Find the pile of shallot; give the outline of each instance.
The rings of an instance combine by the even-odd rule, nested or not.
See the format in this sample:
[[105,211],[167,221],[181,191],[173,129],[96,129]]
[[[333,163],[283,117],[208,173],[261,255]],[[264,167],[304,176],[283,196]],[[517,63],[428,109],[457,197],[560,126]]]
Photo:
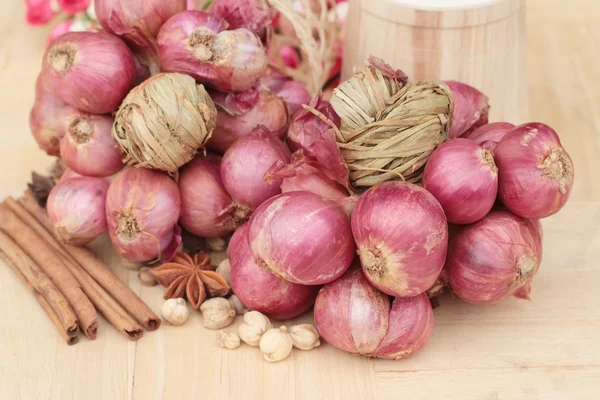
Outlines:
[[[36,101],[31,114],[31,130],[42,150],[62,158],[68,169],[49,195],[47,207],[57,238],[68,244],[85,245],[107,231],[118,254],[136,262],[169,262],[182,247],[182,229],[201,238],[231,237],[228,250],[232,289],[244,306],[275,319],[290,319],[313,308],[317,330],[328,343],[347,352],[389,359],[402,359],[420,351],[432,334],[435,317],[430,296],[437,296],[441,287],[449,287],[459,298],[470,303],[491,304],[512,296],[528,299],[542,256],[542,232],[539,220],[557,213],[566,203],[573,185],[574,167],[555,130],[539,122],[515,126],[506,122],[488,123],[488,98],[476,89],[457,81],[446,82],[455,100],[450,137],[429,156],[420,185],[392,179],[359,193],[349,183],[348,170],[335,139],[341,123],[332,106],[319,96],[312,98],[302,84],[267,66],[268,34],[275,14],[260,1],[247,1],[234,14],[226,11],[235,2],[215,0],[207,12],[186,10],[186,1],[147,0],[148,7],[130,8],[122,1],[96,0],[96,10],[103,31],[64,34],[49,44],[36,88]],[[148,162],[131,164],[132,158]],[[231,16],[247,16],[248,22]]]

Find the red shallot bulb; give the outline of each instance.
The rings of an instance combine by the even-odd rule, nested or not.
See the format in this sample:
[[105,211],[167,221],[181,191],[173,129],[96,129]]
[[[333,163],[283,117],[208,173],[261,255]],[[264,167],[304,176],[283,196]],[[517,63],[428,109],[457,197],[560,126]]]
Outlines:
[[448,226],[442,207],[432,194],[417,185],[395,181],[389,181],[370,188],[360,197],[352,212],[352,228],[363,270],[366,276],[376,288],[392,296],[414,296],[424,292],[431,287],[437,278],[444,264],[447,250]]
[[181,243],[181,230],[177,224],[181,208],[180,194],[176,183],[167,175],[158,171],[141,168],[127,168],[118,174],[109,187],[106,205],[106,214],[111,241],[119,254],[128,260],[141,262],[153,260],[159,258],[162,262],[170,261]]
[[510,211],[524,218],[535,219],[545,218],[558,212],[566,203],[570,195],[574,180],[574,165],[569,155],[563,147],[557,134],[552,128],[544,124],[532,122],[521,125],[510,131],[500,142],[494,151],[499,177],[499,198]]
[[104,32],[70,32],[62,35],[52,42],[44,56],[44,72],[47,78],[48,85],[59,98],[72,106],[84,111],[96,114],[103,114],[115,111],[132,87],[136,76],[135,64],[133,55],[127,46],[117,36]]
[[66,131],[67,125],[67,120],[80,114],[77,109],[68,105],[53,94],[46,86],[44,74],[41,74],[36,81],[35,92],[35,102],[30,114],[29,124],[33,136],[40,148],[50,155],[58,156],[60,153],[60,139]]
[[269,31],[271,27],[273,17],[271,8],[266,0],[214,0],[208,10],[211,14],[220,17],[229,23],[229,29],[245,28],[256,34],[265,43],[267,42]]
[[233,200],[239,204],[253,210],[265,201],[281,192],[281,179],[266,181],[265,176],[266,172],[276,163],[288,163],[290,158],[290,152],[282,141],[265,130],[261,126],[250,135],[239,139],[226,151],[222,159],[220,171],[223,185]]
[[496,123],[491,123],[481,126],[465,136],[464,137],[476,143],[485,149],[490,150],[494,150],[497,145],[507,132],[513,129],[516,125],[506,122],[494,122]]
[[172,16],[187,9],[187,0],[95,0],[95,9],[98,20],[104,30],[121,37],[138,49],[152,57],[156,57],[155,39],[162,25]]
[[[315,139],[322,136],[324,132],[328,131],[331,127],[320,118],[307,109],[303,108],[292,117],[288,133],[288,145],[292,151],[302,149],[308,154],[313,154],[314,143]],[[340,119],[329,102],[323,100],[319,97],[314,97],[308,105],[321,113],[328,119],[333,122],[339,127]]]
[[317,285],[333,281],[339,277],[349,268],[354,256],[355,247],[352,238],[350,223],[344,210],[335,202],[309,192],[290,192],[273,197],[262,204],[254,213],[250,221],[248,237],[254,258],[259,266],[290,282],[308,285]]
[[298,110],[302,109],[302,104],[309,104],[311,97],[308,91],[302,83],[270,67],[265,72],[261,78],[261,82],[277,96],[283,100],[287,106],[289,116],[293,116]]
[[492,152],[481,147],[468,139],[460,138],[449,140],[438,147],[431,155],[424,171],[423,180],[423,187],[435,196],[441,205],[449,223],[458,224],[467,224],[475,222],[484,217],[492,208],[496,200],[498,189],[498,175]]
[[329,343],[341,350],[366,356],[396,360],[408,357],[417,352],[425,345],[431,336],[434,324],[433,310],[425,293],[413,297],[395,298],[391,305],[389,297],[372,286],[359,268],[352,268],[341,278],[324,286],[318,294],[314,309],[315,324],[321,336]]
[[162,27],[158,35],[157,40],[161,69],[165,72],[177,72],[187,74],[195,78],[199,82],[213,87],[220,91],[231,92],[241,92],[249,89],[256,84],[267,66],[267,60],[265,50],[257,36],[247,29],[225,30],[228,24],[225,20],[202,11],[187,10],[172,17]]
[[290,283],[261,268],[256,264],[252,255],[248,241],[248,224],[246,223],[237,229],[231,239],[228,247],[231,277],[231,285],[235,294],[248,309],[261,312],[270,318],[281,320],[291,319],[302,314],[312,307],[319,290],[319,286],[309,286]]
[[67,166],[82,175],[99,177],[108,176],[122,169],[123,165],[121,152],[111,134],[114,120],[111,116],[84,114],[71,120],[67,127],[67,131],[60,141],[60,147],[61,157]]
[[212,92],[211,97],[216,105],[218,112],[216,126],[212,136],[208,142],[207,147],[215,151],[223,153],[239,138],[250,134],[257,126],[261,125],[274,135],[281,138],[285,135],[288,122],[287,108],[284,102],[263,85],[259,85],[244,92],[236,94],[232,93]]
[[182,168],[179,179],[179,185],[182,201],[182,209],[180,222],[185,229],[198,236],[205,237],[219,237],[233,231],[248,218],[250,211],[246,208],[235,204],[225,189],[221,179],[220,168],[221,158],[214,155],[198,155],[188,164]]
[[530,284],[540,265],[542,254],[542,245],[538,223],[517,216],[508,211],[495,210],[479,222],[462,228],[450,241],[446,266],[450,286],[457,296],[470,303],[483,304],[496,303],[511,295],[521,298],[529,298]]
[[487,124],[488,120],[488,114],[489,110],[488,97],[475,88],[464,83],[456,81],[445,81],[452,93],[454,102],[454,108],[451,127],[450,138],[456,138],[467,134],[474,129],[482,125]]
[[75,178],[83,177],[84,176],[67,167],[60,176],[58,182],[63,182],[70,179]]
[[281,189],[283,193],[294,191],[306,191],[314,193],[328,199],[343,199],[349,196],[347,191],[340,185],[327,178],[319,169],[307,164],[302,164],[294,168],[293,175],[283,178],[281,185]]
[[109,183],[106,179],[89,177],[78,177],[63,181],[54,186],[48,198],[47,207],[48,215],[53,227],[56,238],[65,243],[77,245],[86,245],[106,231],[107,227],[105,212],[105,207]]

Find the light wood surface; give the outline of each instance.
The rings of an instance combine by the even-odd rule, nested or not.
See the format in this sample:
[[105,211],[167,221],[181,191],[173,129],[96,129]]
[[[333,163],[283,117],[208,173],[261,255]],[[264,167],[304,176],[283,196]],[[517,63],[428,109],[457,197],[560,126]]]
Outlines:
[[361,67],[369,55],[380,57],[406,73],[414,81],[437,79],[463,81],[478,88],[490,96],[492,107],[490,114],[491,118],[515,123],[528,118],[528,95],[525,0],[351,0],[348,18],[347,40],[344,49],[343,77],[349,77],[356,66]]
[[[101,319],[97,341],[82,340],[77,346],[67,347],[35,300],[10,269],[0,264],[0,399],[400,399],[461,399],[509,400],[522,399],[591,400],[600,398],[600,188],[598,182],[600,155],[600,2],[589,0],[570,0],[567,7],[561,0],[529,0],[528,5],[530,118],[549,123],[559,132],[576,165],[576,182],[570,203],[560,214],[545,221],[545,251],[542,266],[533,286],[532,302],[512,299],[491,307],[471,306],[445,296],[441,307],[435,310],[436,325],[432,339],[423,351],[411,359],[396,362],[367,359],[343,353],[326,344],[309,352],[295,351],[291,357],[276,365],[265,362],[257,349],[245,346],[233,351],[219,349],[215,342],[214,332],[203,329],[200,315],[194,312],[184,327],[163,326],[157,332],[147,332],[139,342],[129,342]],[[0,14],[0,198],[21,194],[32,169],[43,171],[52,161],[38,150],[29,134],[27,119],[46,34],[23,25],[23,0],[4,2]],[[162,289],[142,287],[132,272],[117,267],[117,272],[157,313],[160,309]],[[106,240],[95,246],[111,264],[119,264],[113,253],[106,251]]]

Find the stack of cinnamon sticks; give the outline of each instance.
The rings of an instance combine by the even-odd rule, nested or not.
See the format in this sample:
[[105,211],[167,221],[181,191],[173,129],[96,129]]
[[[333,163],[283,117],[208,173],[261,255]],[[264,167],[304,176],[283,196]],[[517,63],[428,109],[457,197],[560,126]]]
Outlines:
[[54,237],[50,222],[45,210],[37,204],[31,193],[26,193],[25,198],[18,200],[9,197],[0,206],[0,256],[13,270],[34,295],[61,335],[70,346],[79,341],[79,330],[89,339],[95,339],[98,327],[97,311],[128,339],[136,340],[142,337],[144,330],[156,330],[160,325],[160,320],[140,298],[126,285],[94,254],[88,248],[62,244]]

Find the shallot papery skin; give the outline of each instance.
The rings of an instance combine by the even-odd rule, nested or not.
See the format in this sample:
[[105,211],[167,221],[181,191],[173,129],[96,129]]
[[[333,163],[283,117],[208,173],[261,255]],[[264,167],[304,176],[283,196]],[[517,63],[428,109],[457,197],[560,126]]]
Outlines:
[[375,287],[391,296],[415,296],[424,292],[431,287],[437,278],[445,262],[448,238],[448,226],[442,207],[432,194],[417,185],[396,181],[388,181],[373,187],[360,196],[352,213],[352,228],[363,270],[366,276]]
[[106,215],[110,237],[114,247],[121,256],[129,260],[141,262],[159,259],[164,262],[171,260],[181,243],[181,230],[177,224],[181,208],[181,201],[177,184],[166,174],[153,170],[129,167],[125,169],[114,179],[109,188],[106,204]]
[[482,125],[487,124],[488,120],[488,114],[489,110],[488,97],[477,89],[464,83],[456,81],[443,81],[450,89],[453,96],[454,106],[450,136],[450,138],[456,138],[467,134],[474,129]]
[[566,203],[570,195],[574,180],[574,165],[569,155],[563,147],[557,134],[552,128],[544,124],[532,122],[518,126],[505,135],[494,151],[499,177],[499,198],[510,211],[524,218],[535,219],[545,218],[558,212]]
[[216,105],[218,111],[216,127],[207,145],[209,149],[223,153],[239,138],[250,134],[257,126],[261,125],[275,136],[283,139],[288,125],[288,115],[285,103],[264,85],[259,85],[241,93],[232,93],[212,92],[211,97]]
[[[314,141],[331,128],[331,126],[309,110],[302,108],[292,117],[288,131],[287,141],[288,145],[292,151],[296,151],[302,148],[307,154],[314,155]],[[315,109],[325,116],[329,120],[339,127],[340,123],[340,119],[329,102],[322,100],[319,96],[314,98],[310,101],[309,106]]]
[[266,44],[269,32],[271,28],[273,16],[272,9],[266,0],[214,0],[208,9],[211,14],[220,17],[229,23],[229,29],[245,28],[256,34]]
[[328,199],[343,199],[349,196],[347,191],[340,185],[326,177],[320,170],[310,165],[304,163],[294,167],[287,177],[283,178],[281,185],[282,193],[296,191],[306,191],[314,193]]
[[355,248],[349,221],[344,210],[335,202],[309,192],[287,192],[271,198],[256,209],[250,220],[248,238],[255,261],[262,268],[290,282],[307,285],[318,285],[333,281],[339,277],[349,268],[354,256]]
[[264,174],[276,163],[287,163],[290,159],[290,152],[282,141],[265,130],[258,128],[250,135],[239,139],[226,151],[222,159],[220,171],[223,185],[226,190],[234,201],[252,210],[256,208],[266,200],[280,193],[282,179],[266,180]]
[[104,32],[70,32],[62,35],[52,42],[44,56],[44,72],[49,86],[60,99],[72,106],[84,111],[96,114],[103,114],[115,111],[134,84],[136,73],[134,58],[132,53],[123,41],[111,34]]
[[324,286],[320,291],[315,302],[314,312],[315,324],[321,336],[329,343],[341,350],[366,356],[396,360],[406,358],[419,351],[427,342],[432,334],[434,323],[433,309],[426,295],[422,294],[413,297],[395,298],[391,304],[389,297],[372,286],[359,268],[352,268],[341,278]]
[[289,116],[292,116],[302,108],[302,104],[309,104],[311,97],[308,91],[302,83],[280,72],[273,67],[269,67],[265,72],[261,78],[261,82],[271,91],[285,102],[287,106]]
[[109,183],[106,179],[89,177],[77,177],[60,182],[53,188],[48,198],[47,207],[48,215],[53,227],[55,235],[61,242],[76,245],[86,245],[106,231],[107,227],[105,212],[105,207]]
[[100,177],[111,175],[123,168],[122,155],[111,133],[114,120],[111,116],[84,114],[76,118],[72,118],[69,122],[66,133],[62,138],[60,142],[61,157],[67,166],[82,175]]
[[187,0],[95,0],[95,9],[97,18],[104,30],[121,37],[138,49],[152,57],[156,57],[156,48],[155,39],[164,23],[172,16],[187,9]]
[[475,222],[484,217],[492,208],[496,200],[498,189],[498,174],[492,152],[481,147],[468,139],[459,138],[449,140],[438,147],[431,155],[424,171],[423,180],[423,187],[435,196],[441,205],[449,223],[458,224],[467,224]]
[[494,210],[482,220],[474,224],[463,227],[450,241],[446,266],[450,285],[455,294],[465,301],[477,304],[489,304],[498,302],[511,295],[528,299],[532,280],[540,265],[542,256],[541,227],[536,222],[519,217],[508,211]]
[[496,122],[483,125],[463,137],[476,143],[485,149],[490,150],[494,150],[499,142],[506,134],[506,133],[515,128],[514,124],[506,122]]
[[187,10],[172,17],[162,27],[157,38],[158,52],[162,71],[184,73],[193,77],[199,82],[225,92],[241,92],[249,89],[256,84],[267,66],[266,52],[259,38],[253,33],[247,29],[225,30],[228,24],[225,20],[202,11]]
[[260,312],[273,319],[282,320],[293,318],[302,314],[312,307],[320,286],[309,286],[290,283],[261,268],[256,264],[252,255],[248,241],[248,223],[237,228],[230,241],[228,250],[231,272],[231,287],[240,300],[248,309]]
[[181,225],[190,232],[200,237],[219,237],[233,231],[248,218],[250,212],[247,208],[236,205],[226,191],[221,179],[220,169],[221,157],[209,154],[205,156],[201,155],[196,156],[189,164],[182,168],[179,179],[179,185],[182,201],[182,210],[180,220]]
[[64,102],[52,93],[45,83],[45,77],[41,73],[36,82],[36,91],[35,102],[30,113],[29,124],[32,135],[38,144],[40,148],[50,155],[60,156],[60,139],[66,132],[68,120],[81,114],[80,111]]

